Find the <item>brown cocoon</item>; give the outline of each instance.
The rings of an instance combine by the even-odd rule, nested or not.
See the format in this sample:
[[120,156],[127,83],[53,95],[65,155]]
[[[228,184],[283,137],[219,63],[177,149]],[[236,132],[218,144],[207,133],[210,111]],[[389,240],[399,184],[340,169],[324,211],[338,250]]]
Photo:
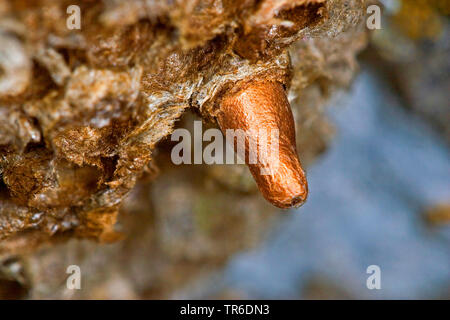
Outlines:
[[[246,132],[245,160],[264,198],[277,207],[284,208],[298,207],[306,201],[308,189],[305,173],[297,155],[295,137],[295,124],[288,100],[281,84],[276,82],[264,81],[256,81],[251,83],[243,84],[241,88],[224,96],[220,104],[220,110],[217,116],[220,128],[225,133],[227,129],[240,129]],[[279,134],[279,145],[278,154],[269,153],[262,158],[258,157],[257,164],[251,164],[249,160],[249,144],[254,138],[251,133],[259,132],[260,128],[268,131],[276,129]],[[272,174],[262,174],[262,168],[271,173]],[[257,139],[258,150],[261,146]]]

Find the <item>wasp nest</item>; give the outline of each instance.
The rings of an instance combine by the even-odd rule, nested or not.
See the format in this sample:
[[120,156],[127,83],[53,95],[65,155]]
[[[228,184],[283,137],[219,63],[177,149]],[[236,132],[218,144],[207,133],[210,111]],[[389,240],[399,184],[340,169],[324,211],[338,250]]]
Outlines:
[[[235,250],[254,243],[272,208],[261,200],[247,171],[238,166],[214,166],[174,167],[167,156],[169,144],[166,138],[177,125],[189,127],[192,117],[201,117],[206,125],[215,126],[220,100],[239,82],[277,82],[287,91],[296,124],[297,144],[303,163],[309,164],[325,148],[333,130],[323,115],[322,106],[334,89],[348,86],[357,68],[355,55],[366,46],[366,37],[363,18],[367,2],[358,0],[229,0],[159,1],[155,0],[53,1],[0,0],[0,256],[28,253],[44,243],[54,243],[73,238],[84,238],[113,243],[126,235],[127,240],[104,255],[111,257],[125,251],[132,255],[139,247],[170,258],[173,272],[176,258],[221,262]],[[67,8],[72,5],[80,7],[81,29],[69,29]],[[141,267],[148,273],[161,275],[163,268],[152,265],[152,273],[144,262]],[[44,266],[30,257],[35,263],[35,273],[45,278]],[[141,250],[133,261],[134,269],[144,257]],[[119,209],[124,219],[117,228]],[[195,251],[187,246],[190,242],[195,244]]]

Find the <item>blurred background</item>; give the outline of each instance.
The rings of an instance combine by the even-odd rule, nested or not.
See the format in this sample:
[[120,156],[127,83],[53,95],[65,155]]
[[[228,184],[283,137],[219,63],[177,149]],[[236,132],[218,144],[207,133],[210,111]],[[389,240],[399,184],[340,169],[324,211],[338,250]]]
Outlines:
[[[450,298],[450,32],[448,16],[449,1],[406,1],[382,1],[385,6],[381,29],[372,33],[369,47],[360,55],[361,69],[350,90],[329,102],[328,113],[336,127],[336,135],[326,152],[308,169],[308,179],[311,191],[309,199],[304,206],[286,214],[257,249],[235,255],[223,272],[219,272],[193,290],[181,291],[177,297],[189,298],[215,296],[258,299],[387,299]],[[371,265],[378,265],[381,271],[381,290],[369,290],[365,282],[370,275],[365,270]]]

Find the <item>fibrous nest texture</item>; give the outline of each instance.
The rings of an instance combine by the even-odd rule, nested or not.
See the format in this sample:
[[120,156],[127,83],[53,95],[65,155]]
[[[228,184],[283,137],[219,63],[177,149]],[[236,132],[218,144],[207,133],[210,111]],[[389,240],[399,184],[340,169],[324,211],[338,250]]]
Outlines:
[[[172,220],[190,214],[183,204],[200,214],[195,219],[203,229],[209,229],[212,222],[204,217],[221,202],[227,212],[267,211],[267,206],[253,205],[252,187],[242,183],[247,177],[239,168],[211,166],[188,171],[194,176],[187,178],[184,170],[173,171],[161,145],[176,125],[187,125],[192,114],[201,117],[207,125],[214,126],[219,99],[239,81],[277,81],[288,90],[297,126],[298,148],[306,164],[324,149],[332,131],[322,114],[323,103],[334,89],[348,86],[357,68],[355,55],[365,47],[366,39],[363,18],[367,2],[359,0],[191,0],[187,1],[125,0],[96,1],[0,0],[0,256],[31,251],[41,244],[74,238],[87,238],[109,243],[121,239],[123,234],[114,227],[123,201],[139,181],[148,192],[145,196],[154,199],[143,223],[160,225],[159,238],[167,237],[164,247],[169,252],[179,252],[169,246],[177,241],[176,232],[180,232],[180,243],[185,243],[181,236],[184,230],[173,229],[170,238],[166,233]],[[81,30],[67,28],[67,8],[78,4],[81,14]],[[194,205],[195,190],[215,190],[212,184],[222,191],[210,191],[210,197]],[[215,250],[202,243],[209,239],[226,239],[216,235],[197,240],[207,253]],[[228,195],[222,199],[224,189],[240,192],[239,198]],[[140,233],[141,225],[132,222],[131,232]],[[151,183],[158,170],[161,177],[160,182]],[[247,207],[237,200],[247,196]],[[194,193],[193,198],[182,194],[186,191]],[[210,200],[218,193],[218,202]],[[156,154],[162,157],[156,165]],[[177,173],[185,176],[172,179]],[[239,202],[239,211],[232,206]],[[224,250],[230,252],[240,246]]]

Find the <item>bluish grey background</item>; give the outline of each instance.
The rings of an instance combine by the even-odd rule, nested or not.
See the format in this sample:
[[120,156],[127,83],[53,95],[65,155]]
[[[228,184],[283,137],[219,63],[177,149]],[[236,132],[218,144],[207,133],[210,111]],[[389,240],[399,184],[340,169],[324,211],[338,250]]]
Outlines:
[[[254,251],[241,253],[232,260],[223,272],[212,277],[206,293],[191,290],[187,297],[205,297],[228,289],[244,298],[307,298],[307,288],[313,278],[325,284],[324,291],[335,290],[333,297],[348,298],[448,298],[450,281],[450,225],[431,228],[423,221],[423,209],[437,203],[450,202],[450,152],[444,141],[420,119],[402,108],[399,100],[388,84],[379,79],[369,67],[364,67],[349,93],[328,109],[338,129],[336,138],[329,149],[308,171],[310,194],[308,202],[296,212],[289,213],[271,233],[263,245]],[[366,286],[367,277],[366,268],[373,264],[381,266],[381,290],[369,290]]]

